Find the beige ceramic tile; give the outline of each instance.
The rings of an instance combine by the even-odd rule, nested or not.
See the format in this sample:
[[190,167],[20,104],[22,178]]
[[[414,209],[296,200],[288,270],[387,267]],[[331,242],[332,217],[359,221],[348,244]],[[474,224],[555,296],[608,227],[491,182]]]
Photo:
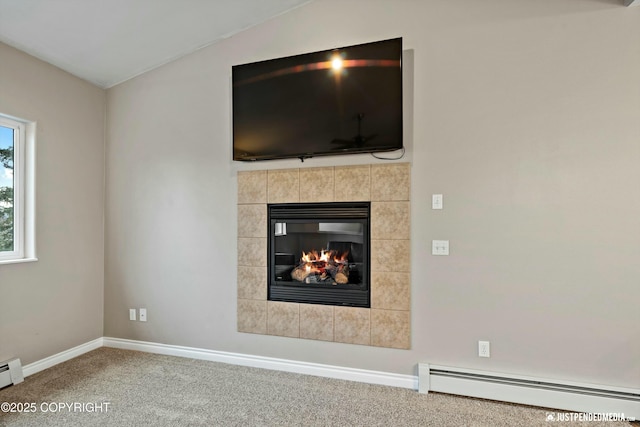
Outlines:
[[410,272],[410,240],[371,240],[371,271],[380,272]]
[[304,168],[299,170],[300,176],[300,202],[331,202],[335,200],[334,195],[334,167],[324,167],[322,168]]
[[334,337],[334,306],[311,304],[300,304],[300,338],[329,341],[333,341]]
[[[407,163],[265,171],[238,172],[238,331],[313,339],[396,348],[410,348],[410,220],[409,216],[410,168]],[[296,203],[302,201],[332,201],[344,201],[407,202],[403,203],[372,203],[372,244],[371,248],[372,286],[372,309],[266,301],[266,203]],[[300,188],[308,182],[328,180],[333,169],[333,196],[321,189],[314,198],[300,193]]]
[[267,267],[260,267],[238,266],[238,298],[240,299],[267,300]]
[[335,201],[367,201],[371,200],[371,165],[363,165],[361,166],[353,166],[335,167]]
[[299,337],[299,304],[275,301],[267,301],[268,310],[267,327],[267,332],[269,335],[273,335],[289,337]]
[[267,202],[267,171],[238,171],[238,204],[246,204],[250,203],[254,204]]
[[351,307],[340,307],[336,306],[334,309],[334,327],[335,331],[334,341],[338,342],[355,344],[370,345],[370,309]]
[[371,165],[371,201],[387,201],[410,200],[410,167],[409,163],[395,163],[393,164]]
[[410,310],[410,277],[409,273],[392,272],[372,272],[371,277],[371,308],[397,310]]
[[376,346],[403,349],[410,349],[410,313],[407,311],[401,311],[383,310],[371,309],[371,345]]
[[246,204],[244,205],[238,205],[238,237],[267,237],[267,204]]
[[268,203],[298,203],[300,200],[300,194],[299,169],[287,169],[285,170],[270,170],[267,175],[268,187]]
[[267,330],[267,301],[262,301],[238,299],[237,312],[238,331],[261,334],[266,334]]
[[408,201],[401,201],[399,202],[371,202],[371,239],[410,239],[410,205]]
[[267,238],[238,238],[238,265],[241,266],[257,267],[262,266],[267,267]]

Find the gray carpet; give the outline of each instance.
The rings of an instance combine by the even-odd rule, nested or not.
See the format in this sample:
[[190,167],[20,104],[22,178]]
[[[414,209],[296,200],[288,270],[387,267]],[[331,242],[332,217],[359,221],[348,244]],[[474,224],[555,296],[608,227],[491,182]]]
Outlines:
[[[23,383],[0,390],[0,402],[21,403],[37,410],[30,413],[0,413],[0,426],[351,426],[528,426],[573,425],[569,422],[549,423],[545,418],[551,410],[433,393],[425,395],[412,390],[229,365],[220,363],[107,348],[101,348],[29,377]],[[575,422],[579,426],[612,425],[608,423]],[[629,426],[625,421],[613,425]],[[71,410],[63,404],[75,405]]]

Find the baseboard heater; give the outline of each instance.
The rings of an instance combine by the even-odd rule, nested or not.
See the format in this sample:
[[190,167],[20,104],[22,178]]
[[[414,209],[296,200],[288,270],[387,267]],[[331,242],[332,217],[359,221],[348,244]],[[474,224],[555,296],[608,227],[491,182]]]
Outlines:
[[596,385],[491,372],[419,363],[419,393],[426,393],[431,391],[522,404],[573,412],[623,414],[629,420],[640,420],[640,389],[613,387],[605,387]]
[[0,389],[13,384],[17,384],[23,382],[24,378],[21,364],[20,359],[15,358],[0,363]]

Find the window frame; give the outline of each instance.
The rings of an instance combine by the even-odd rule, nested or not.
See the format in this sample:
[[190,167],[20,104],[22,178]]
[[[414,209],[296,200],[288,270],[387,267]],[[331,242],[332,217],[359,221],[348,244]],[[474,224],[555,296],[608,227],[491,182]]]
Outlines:
[[6,251],[0,252],[0,264],[4,264],[20,262],[36,261],[35,252],[35,227],[34,212],[35,190],[34,186],[35,168],[35,122],[30,122],[0,113],[0,126],[13,129],[13,190],[14,194],[13,207],[13,222],[14,240],[13,251]]

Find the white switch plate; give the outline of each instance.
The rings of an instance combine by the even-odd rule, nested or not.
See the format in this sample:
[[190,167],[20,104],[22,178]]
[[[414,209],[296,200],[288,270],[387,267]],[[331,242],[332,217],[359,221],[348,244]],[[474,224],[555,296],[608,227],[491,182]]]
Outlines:
[[440,255],[445,256],[449,255],[449,241],[447,240],[433,240],[432,243],[432,255]]
[[139,311],[139,320],[142,322],[146,322],[147,320],[147,312],[146,308],[140,308]]
[[129,309],[129,319],[133,321],[137,320],[136,315],[136,309]]
[[432,209],[436,210],[443,209],[443,195],[441,194],[433,194],[432,197]]

